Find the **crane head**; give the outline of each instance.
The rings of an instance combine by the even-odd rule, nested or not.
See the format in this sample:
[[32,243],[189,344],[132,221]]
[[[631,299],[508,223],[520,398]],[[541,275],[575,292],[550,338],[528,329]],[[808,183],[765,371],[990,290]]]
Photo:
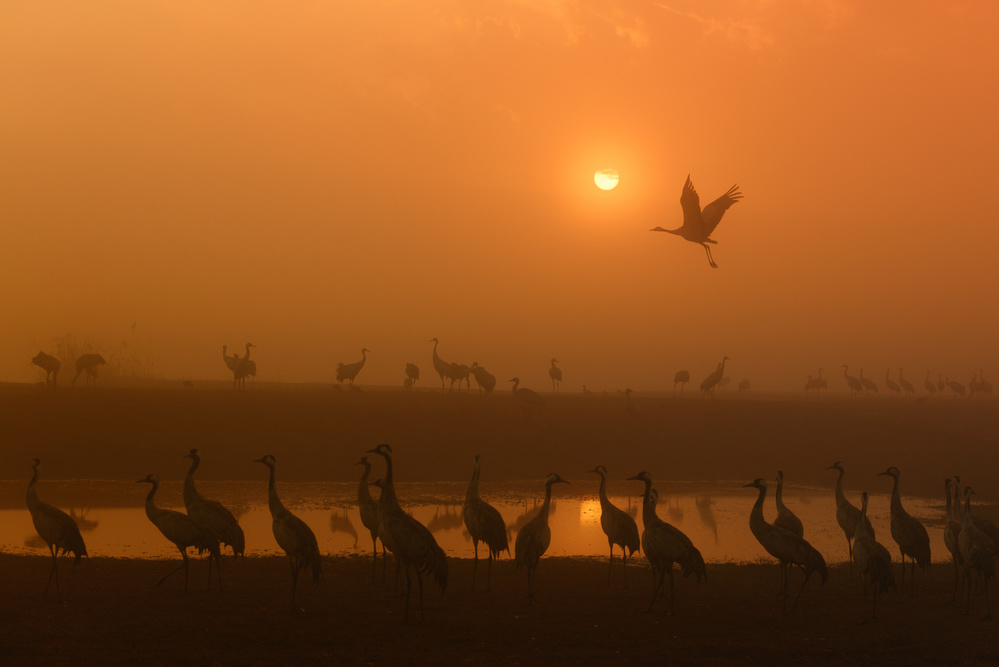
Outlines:
[[430,340],[429,342],[439,343],[439,342],[438,338],[435,337],[431,339]]
[[509,382],[519,383],[519,377],[515,377],[510,379],[507,381]]
[[156,485],[160,483],[160,479],[157,475],[153,474],[149,474],[143,478],[136,481],[136,483],[148,483]]
[[753,482],[743,485],[745,487],[755,487],[764,491],[768,488],[767,481],[762,478],[756,478]]
[[892,466],[885,470],[885,471],[877,474],[880,476],[889,476],[895,478],[893,479],[898,479],[900,472],[896,467]]
[[363,354],[369,351],[371,351],[366,348],[361,347],[363,348],[361,350],[362,354]]
[[628,480],[636,480],[646,482],[651,484],[652,480],[650,473],[646,471],[642,471],[636,475],[632,477],[628,478]]
[[964,491],[964,495],[966,499],[970,497],[971,495],[975,493],[972,488],[971,486],[966,486]]
[[841,461],[837,461],[825,469],[832,469],[837,470],[844,473],[844,465]]
[[192,448],[189,453],[184,455],[183,458],[190,458],[194,460],[200,460],[200,451],[196,448]]
[[567,480],[565,480],[555,473],[549,473],[546,479],[546,485],[550,485],[558,483],[564,483],[568,484],[571,483]]
[[604,465],[599,465],[594,468],[586,472],[599,474],[603,477],[607,475],[607,470]]
[[259,459],[252,460],[255,462],[261,463],[273,469],[276,462],[275,457],[272,455],[268,454]]
[[40,461],[38,458],[34,458],[31,463],[29,467],[30,467],[37,470],[40,466]]
[[366,456],[362,456],[361,459],[356,462],[355,461],[355,465],[359,465],[370,466],[370,462]]
[[368,453],[372,453],[380,455],[386,458],[391,458],[392,454],[392,448],[387,444],[383,443],[378,445],[374,448],[370,450],[367,450]]
[[383,490],[384,490],[385,486],[385,481],[382,479],[377,479],[372,482],[369,483],[369,485],[377,486],[379,488]]

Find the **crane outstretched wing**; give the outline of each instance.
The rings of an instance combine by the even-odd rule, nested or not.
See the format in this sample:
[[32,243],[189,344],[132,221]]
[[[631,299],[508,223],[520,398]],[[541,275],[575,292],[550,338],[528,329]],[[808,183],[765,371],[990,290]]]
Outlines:
[[687,229],[692,229],[699,234],[703,231],[702,215],[699,202],[699,197],[691,182],[689,174],[688,175],[681,194],[680,202],[683,213],[683,223],[682,228]]
[[[726,193],[706,206],[701,213],[701,218],[705,235],[710,235],[719,223],[726,210],[743,197],[737,185],[733,185]],[[686,223],[687,214],[685,208],[684,210]],[[696,192],[694,196],[696,202]]]

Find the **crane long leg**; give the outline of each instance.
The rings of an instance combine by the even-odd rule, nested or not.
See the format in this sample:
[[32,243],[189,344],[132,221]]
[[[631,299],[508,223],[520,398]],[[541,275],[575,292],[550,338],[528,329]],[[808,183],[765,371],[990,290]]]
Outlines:
[[613,543],[610,543],[610,552],[609,561],[608,578],[607,585],[610,586],[612,581],[612,577],[613,551]]
[[411,577],[409,567],[406,567],[406,583],[405,606],[405,610],[404,619],[407,624],[409,621],[408,615],[410,598],[411,586]]
[[372,583],[374,583],[376,578],[377,556],[377,538],[372,534],[373,550],[373,558],[372,579]]
[[472,589],[474,592],[475,588],[475,582],[478,564],[477,545],[478,540],[473,538],[474,556],[473,566]]
[[420,621],[421,625],[424,621],[424,616],[423,593],[423,586],[422,575],[417,568],[416,573],[418,581],[419,596],[420,606],[420,615],[421,613]]
[[806,573],[805,579],[795,599],[792,607],[792,611],[797,610],[798,602],[805,586],[807,582],[811,575],[810,571]]
[[702,245],[705,249],[708,261],[711,268],[718,268],[716,263],[714,262],[710,248],[706,244],[702,243]]
[[57,565],[57,554],[55,546],[51,544],[49,546],[52,557],[53,558],[52,565],[46,587],[43,597],[46,597],[54,575],[55,578],[57,593],[57,601],[61,602],[61,594],[59,584]]
[[292,576],[292,583],[290,611],[295,612],[295,602],[297,583],[299,568],[295,558],[291,557],[289,560],[291,566]]
[[179,547],[178,548],[182,554],[183,560],[182,564],[162,577],[153,587],[157,587],[163,584],[165,580],[175,573],[185,568],[185,593],[187,592],[188,574],[187,568],[188,566],[188,557],[185,550]]
[[490,547],[489,553],[487,573],[487,592],[491,591],[491,568],[493,560],[493,553]]

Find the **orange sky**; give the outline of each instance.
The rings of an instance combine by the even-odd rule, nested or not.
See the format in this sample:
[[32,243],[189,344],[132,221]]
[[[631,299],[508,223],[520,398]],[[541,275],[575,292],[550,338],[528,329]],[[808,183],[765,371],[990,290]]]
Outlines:
[[[903,366],[913,382],[932,369],[966,382],[974,371],[999,372],[997,290],[991,251],[996,247],[997,107],[999,5],[989,2],[916,3],[727,1],[703,2],[528,1],[250,2],[8,0],[0,6],[0,264],[3,268],[0,381],[35,381],[29,358],[69,332],[107,350],[125,341],[164,378],[226,379],[219,346],[255,342],[260,380],[332,381],[336,363],[358,361],[362,345],[372,351],[359,383],[399,384],[410,360],[431,377],[429,338],[438,336],[444,359],[485,365],[503,380],[518,374],[525,385],[544,389],[550,357],[562,360],[568,389],[663,389],[681,367],[700,380],[727,353],[729,375],[767,389],[798,389],[806,374],[845,363],[883,381],[885,368]],[[745,195],[715,231],[717,271],[709,268],[700,247],[647,229],[680,226],[679,194],[688,172],[705,204],[738,182]],[[593,185],[592,172],[608,166],[622,174],[618,189],[603,193]]]

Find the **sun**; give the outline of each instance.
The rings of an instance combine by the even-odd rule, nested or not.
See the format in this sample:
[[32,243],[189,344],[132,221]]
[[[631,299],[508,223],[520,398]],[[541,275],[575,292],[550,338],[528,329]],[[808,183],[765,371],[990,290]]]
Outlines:
[[619,173],[614,169],[602,169],[594,173],[594,181],[597,187],[603,190],[612,190],[618,185],[619,179]]

